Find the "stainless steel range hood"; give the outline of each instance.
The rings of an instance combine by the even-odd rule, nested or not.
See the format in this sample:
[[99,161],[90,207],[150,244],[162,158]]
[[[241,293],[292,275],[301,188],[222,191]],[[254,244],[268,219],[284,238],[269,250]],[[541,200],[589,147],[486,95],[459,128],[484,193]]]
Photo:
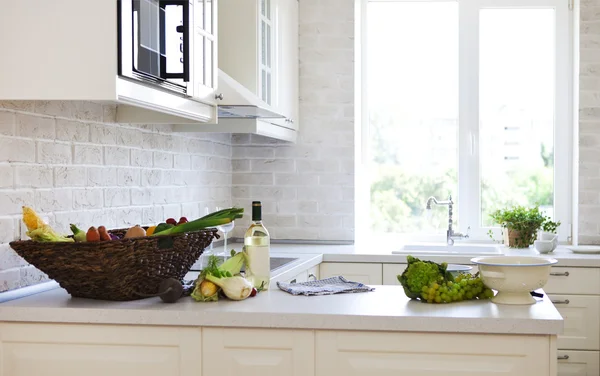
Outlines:
[[222,95],[223,99],[218,104],[218,116],[219,120],[224,118],[231,119],[281,119],[285,118],[269,105],[261,100],[253,93],[241,84],[221,70],[218,70],[218,92]]

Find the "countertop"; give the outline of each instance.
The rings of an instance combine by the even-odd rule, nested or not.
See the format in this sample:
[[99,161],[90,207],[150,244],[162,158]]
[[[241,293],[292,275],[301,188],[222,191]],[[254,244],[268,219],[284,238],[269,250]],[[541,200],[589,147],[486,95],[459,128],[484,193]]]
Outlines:
[[[332,245],[272,244],[270,249],[278,254],[322,254],[322,262],[383,263],[406,263],[406,255],[390,253],[399,247],[392,245],[382,247],[347,245]],[[559,246],[556,250],[548,254],[539,254],[532,246],[528,249],[513,249],[502,247],[503,255],[517,255],[538,256],[548,258],[554,258],[558,260],[557,267],[600,267],[600,254],[575,254],[563,246]],[[412,253],[413,256],[426,260],[459,264],[471,264],[471,259],[480,255],[438,254],[440,255]],[[231,247],[238,251],[242,248],[241,244],[234,243]]]
[[473,301],[439,305],[426,304],[408,299],[400,286],[376,286],[373,292],[308,297],[291,295],[273,286],[271,290],[259,293],[256,297],[241,301],[222,300],[210,303],[198,303],[189,298],[184,298],[173,304],[162,303],[158,297],[128,302],[111,302],[72,298],[64,289],[57,289],[0,304],[0,321],[137,325],[274,328],[420,332],[450,332],[551,335],[563,333],[563,319],[550,301],[545,298],[530,306],[497,305],[489,301]]
[[[488,301],[463,302],[444,305],[431,305],[408,300],[399,286],[376,286],[375,292],[315,297],[295,297],[277,289],[275,282],[289,280],[299,273],[323,262],[386,263],[406,263],[406,255],[392,254],[394,246],[373,248],[349,245],[271,244],[272,256],[298,258],[294,262],[272,271],[272,289],[244,302],[221,301],[217,303],[196,303],[187,297],[175,304],[166,304],[155,298],[129,302],[111,302],[72,298],[54,283],[51,290],[0,303],[0,322],[9,321],[159,325],[257,327],[316,329],[451,332],[544,334],[556,334],[562,331],[562,318],[549,300],[545,298],[530,306],[515,306],[497,305]],[[600,267],[600,255],[576,255],[564,247],[560,247],[552,253],[540,256],[557,258],[559,267]],[[419,258],[442,262],[468,264],[474,255],[422,255],[414,254]],[[512,250],[505,248],[504,254],[539,255],[533,248],[526,250]],[[242,244],[234,243],[227,246],[240,251]],[[14,296],[20,293],[16,290],[8,294]],[[188,277],[196,277],[193,271]],[[0,302],[5,294],[0,294]]]

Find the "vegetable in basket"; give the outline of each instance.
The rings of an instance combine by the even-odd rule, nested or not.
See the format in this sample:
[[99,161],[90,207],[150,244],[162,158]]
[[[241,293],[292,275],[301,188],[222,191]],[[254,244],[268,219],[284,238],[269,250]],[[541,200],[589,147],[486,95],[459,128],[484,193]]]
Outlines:
[[77,227],[75,224],[70,224],[70,228],[74,235],[73,238],[75,241],[76,242],[86,242],[86,232],[85,232]]
[[26,233],[33,241],[44,242],[74,242],[74,239],[64,236],[58,234],[47,224],[43,220],[32,208],[24,206],[22,207],[23,213],[23,220],[28,230]]
[[[196,220],[184,223],[165,229],[161,228],[160,232],[158,227],[152,235],[154,236],[161,235],[171,235],[188,232],[196,231],[207,228],[226,224],[243,217],[244,208],[229,208],[214,212],[209,214]],[[158,226],[161,227],[162,224]]]

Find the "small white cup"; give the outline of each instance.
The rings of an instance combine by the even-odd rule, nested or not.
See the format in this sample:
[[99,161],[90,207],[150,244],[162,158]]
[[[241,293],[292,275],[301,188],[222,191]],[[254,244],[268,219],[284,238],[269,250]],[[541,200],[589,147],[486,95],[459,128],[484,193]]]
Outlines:
[[553,251],[556,247],[553,240],[538,240],[534,241],[534,247],[541,253],[548,253]]
[[538,235],[538,240],[547,241],[552,241],[552,242],[554,245],[552,250],[556,249],[558,245],[558,238],[557,234],[546,232],[540,232],[539,237]]

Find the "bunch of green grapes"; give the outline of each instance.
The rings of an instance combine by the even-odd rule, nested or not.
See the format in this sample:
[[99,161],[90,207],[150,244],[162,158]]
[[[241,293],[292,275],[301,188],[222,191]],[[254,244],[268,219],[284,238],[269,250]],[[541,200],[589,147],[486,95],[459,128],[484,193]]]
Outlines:
[[458,301],[477,299],[488,299],[494,296],[493,291],[485,286],[478,274],[474,275],[467,273],[462,273],[454,279],[456,281],[433,282],[428,286],[423,286],[421,293],[421,300],[430,303],[448,303]]

